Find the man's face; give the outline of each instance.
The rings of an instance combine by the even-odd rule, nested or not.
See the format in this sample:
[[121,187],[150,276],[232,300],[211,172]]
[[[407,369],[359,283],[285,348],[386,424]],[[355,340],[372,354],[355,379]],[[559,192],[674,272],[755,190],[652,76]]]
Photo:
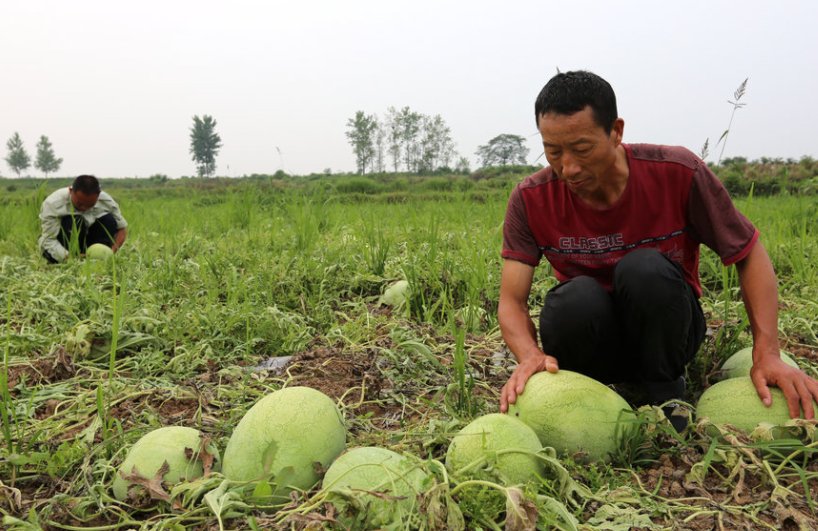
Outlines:
[[587,106],[581,111],[568,115],[549,112],[541,116],[538,123],[543,142],[546,159],[558,177],[566,183],[571,191],[583,197],[590,196],[599,191],[601,186],[612,174],[616,160],[617,149],[621,142],[624,123],[622,119],[617,119],[610,134],[594,121],[592,108]]
[[75,209],[80,212],[84,212],[92,208],[96,204],[100,194],[87,194],[81,191],[75,191],[69,187],[70,199]]

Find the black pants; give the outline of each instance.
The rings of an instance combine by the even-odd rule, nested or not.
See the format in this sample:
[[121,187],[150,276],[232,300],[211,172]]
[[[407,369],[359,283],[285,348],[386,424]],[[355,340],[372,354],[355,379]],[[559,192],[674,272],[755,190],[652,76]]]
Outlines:
[[[118,230],[116,220],[112,214],[108,213],[96,219],[94,223],[88,226],[83,217],[78,215],[66,215],[61,218],[61,229],[57,236],[57,240],[63,247],[68,248],[74,229],[77,233],[80,252],[84,253],[89,245],[100,243],[112,248],[115,236]],[[47,251],[43,251],[43,256],[50,263],[58,263]]]
[[615,267],[613,292],[606,292],[598,282],[590,277],[577,277],[550,289],[540,316],[540,334],[544,352],[557,358],[560,368],[581,373],[605,383],[637,382],[647,394],[647,400],[658,403],[674,398],[682,398],[685,390],[683,375],[686,364],[692,360],[704,338],[706,327],[703,312],[694,291],[685,281],[680,267],[654,249],[640,249],[627,254]]

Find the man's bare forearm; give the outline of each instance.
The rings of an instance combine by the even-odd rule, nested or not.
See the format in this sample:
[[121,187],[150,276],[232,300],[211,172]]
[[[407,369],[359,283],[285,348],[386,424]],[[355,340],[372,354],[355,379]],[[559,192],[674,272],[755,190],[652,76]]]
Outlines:
[[757,242],[747,257],[737,264],[742,296],[752,332],[754,347],[754,362],[758,361],[756,357],[769,355],[778,356],[778,315],[777,311],[778,299],[777,282],[774,270],[766,251],[760,242]]
[[527,309],[518,305],[501,301],[498,311],[498,316],[503,339],[519,363],[533,356],[543,355],[537,344],[536,328],[528,313]]

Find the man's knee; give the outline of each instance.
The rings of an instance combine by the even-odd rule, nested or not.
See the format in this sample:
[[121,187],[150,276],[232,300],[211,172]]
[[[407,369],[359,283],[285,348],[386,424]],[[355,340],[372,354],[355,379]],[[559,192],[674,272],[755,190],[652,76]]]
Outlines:
[[614,290],[617,295],[625,293],[646,301],[656,299],[657,303],[662,304],[666,297],[676,297],[687,289],[681,268],[655,249],[638,249],[628,254],[619,261],[614,271]]
[[607,317],[611,310],[611,301],[610,296],[598,282],[589,276],[576,277],[553,288],[548,292],[540,317],[541,326],[564,332],[569,332],[574,329],[582,329],[588,321]]
[[595,280],[589,277],[577,277],[552,289],[547,296],[540,318],[540,339],[544,351],[558,359],[561,368],[579,372],[605,382],[619,381],[621,360],[617,360],[620,350],[620,338],[616,323],[616,315],[610,294]]
[[88,244],[97,243],[101,243],[110,247],[113,243],[118,230],[116,220],[112,213],[108,213],[95,220],[94,224],[90,226],[88,237]]

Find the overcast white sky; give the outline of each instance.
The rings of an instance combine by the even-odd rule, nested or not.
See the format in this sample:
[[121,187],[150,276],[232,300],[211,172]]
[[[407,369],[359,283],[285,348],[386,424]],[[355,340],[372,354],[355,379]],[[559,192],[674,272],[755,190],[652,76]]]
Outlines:
[[[533,101],[544,83],[559,70],[590,69],[608,79],[617,93],[620,115],[626,120],[625,141],[684,145],[698,153],[706,137],[715,141],[727,127],[731,109],[727,101],[744,78],[750,78],[744,99],[748,106],[737,112],[724,156],[818,157],[818,1],[550,1],[337,0],[297,1],[143,1],[139,2],[10,0],[0,3],[0,152],[6,156],[5,141],[17,130],[32,157],[39,135],[47,135],[64,161],[60,176],[91,172],[101,177],[149,176],[159,172],[174,177],[196,173],[189,154],[189,131],[193,115],[212,114],[223,142],[216,173],[233,176],[251,173],[353,171],[356,163],[345,136],[346,122],[358,110],[383,116],[388,106],[407,106],[426,115],[440,114],[449,125],[459,153],[477,165],[475,150],[500,132],[528,136],[532,163],[542,151],[533,118]],[[0,161],[0,176],[13,176],[5,161]]]

